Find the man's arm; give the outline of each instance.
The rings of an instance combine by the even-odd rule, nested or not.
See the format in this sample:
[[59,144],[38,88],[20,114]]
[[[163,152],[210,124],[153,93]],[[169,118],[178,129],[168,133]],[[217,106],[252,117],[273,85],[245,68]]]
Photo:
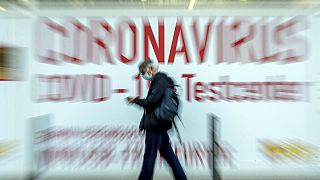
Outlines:
[[144,108],[149,107],[151,107],[157,105],[161,100],[168,85],[168,82],[166,78],[165,77],[161,77],[156,83],[154,87],[149,95],[146,99],[142,99],[136,98],[132,102]]

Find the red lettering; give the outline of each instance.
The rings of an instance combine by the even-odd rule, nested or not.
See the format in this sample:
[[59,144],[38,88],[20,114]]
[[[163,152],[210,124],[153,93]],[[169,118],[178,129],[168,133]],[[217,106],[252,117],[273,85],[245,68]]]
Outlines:
[[202,102],[204,99],[202,98],[204,97],[200,95],[200,94],[205,92],[205,88],[206,88],[205,84],[201,82],[197,82],[196,84],[195,82],[194,89],[194,96],[196,101]]
[[165,35],[164,29],[164,25],[163,20],[159,20],[158,23],[158,45],[156,42],[153,32],[151,28],[150,22],[147,20],[145,20],[144,23],[144,59],[148,59],[149,57],[149,42],[148,44],[149,40],[153,48],[155,54],[159,63],[162,64],[164,63],[165,54],[164,39],[164,33]]
[[[93,57],[91,61],[94,63],[99,64],[100,64],[100,55],[99,50],[102,50],[104,55],[103,59],[106,59],[107,62],[111,64],[115,64],[114,63],[113,57],[110,51],[110,47],[109,46],[112,42],[113,29],[112,28],[106,21],[101,18],[102,19],[95,19],[91,21],[91,24],[94,42],[93,47]],[[102,29],[103,33],[104,36],[102,37],[99,36]]]
[[[176,24],[176,26],[174,32],[172,43],[169,55],[168,63],[170,64],[174,63],[175,57],[177,53],[183,53],[185,56],[186,63],[190,63],[190,61],[187,46],[186,48],[186,43],[184,37],[183,28],[182,30],[182,25],[181,21],[178,20]],[[182,46],[178,51],[177,49],[177,45],[179,38],[180,36],[181,38]]]
[[193,33],[197,50],[198,51],[198,55],[200,59],[200,64],[204,62],[205,56],[206,51],[209,37],[209,33],[211,32],[212,23],[213,23],[211,19],[207,22],[205,34],[204,38],[205,39],[200,42],[200,38],[198,32],[198,24],[197,20],[194,20],[193,23],[192,27],[193,29]]
[[[125,20],[127,21],[121,21],[119,25],[118,32],[118,52],[121,63],[122,62],[125,64],[129,64],[134,62],[136,60],[137,54],[137,36],[138,36],[137,32],[137,28],[134,22],[130,20]],[[129,27],[130,33],[131,31],[132,36],[130,36],[132,40],[132,47],[128,48],[133,51],[131,51],[132,55],[130,58],[126,57],[123,53],[123,43],[124,31],[128,29],[127,27]]]
[[186,100],[190,102],[191,101],[190,96],[190,79],[196,76],[194,75],[196,74],[184,74],[183,73],[182,78],[186,78],[186,93],[187,91],[186,96]]

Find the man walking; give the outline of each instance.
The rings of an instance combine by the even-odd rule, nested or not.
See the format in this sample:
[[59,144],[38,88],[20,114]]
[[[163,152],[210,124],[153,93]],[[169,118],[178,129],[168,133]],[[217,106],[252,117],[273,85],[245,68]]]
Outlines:
[[165,93],[166,88],[175,83],[166,74],[158,71],[158,67],[150,60],[147,60],[139,65],[139,71],[142,76],[145,80],[151,80],[150,88],[147,95],[145,99],[127,97],[128,103],[132,104],[136,104],[144,108],[144,113],[140,122],[139,128],[146,131],[145,144],[145,150],[142,168],[138,180],[151,180],[153,176],[155,162],[157,155],[158,149],[161,155],[167,162],[170,166],[173,172],[174,176],[176,180],[187,180],[186,176],[179,161],[175,155],[172,149],[167,131],[169,129],[172,127],[172,123],[165,123],[157,119],[154,112],[155,108],[159,106],[162,100]]

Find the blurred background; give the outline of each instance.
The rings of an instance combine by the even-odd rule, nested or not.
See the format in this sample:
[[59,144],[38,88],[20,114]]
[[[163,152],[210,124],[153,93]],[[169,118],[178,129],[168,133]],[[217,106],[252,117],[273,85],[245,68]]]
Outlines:
[[0,2],[4,9],[14,9],[14,7],[30,10],[31,9],[54,9],[58,7],[61,8],[70,8],[74,9],[85,8],[117,8],[115,7],[124,8],[172,8],[185,9],[187,8],[202,9],[213,8],[211,9],[222,8],[263,8],[278,8],[289,9],[293,8],[308,9],[317,8],[319,1],[315,0],[284,0],[280,1],[272,0],[267,1],[265,0],[194,0],[190,1],[186,0],[118,0],[120,1],[112,0],[65,0],[67,1],[59,0],[55,1],[47,0],[4,0]]
[[[320,1],[314,0],[102,0],[0,0],[0,180],[13,179],[137,179],[141,167],[144,149],[144,133],[137,130],[143,110],[125,103],[126,96],[146,96],[150,82],[145,82],[138,72],[137,66],[148,57],[158,64],[161,71],[168,73],[180,85],[181,117],[183,124],[177,121],[183,143],[179,144],[176,131],[169,130],[172,146],[189,179],[263,180],[276,179],[300,180],[305,179],[320,179],[320,50],[320,18]],[[159,154],[156,163],[154,179],[173,179],[171,171]]]

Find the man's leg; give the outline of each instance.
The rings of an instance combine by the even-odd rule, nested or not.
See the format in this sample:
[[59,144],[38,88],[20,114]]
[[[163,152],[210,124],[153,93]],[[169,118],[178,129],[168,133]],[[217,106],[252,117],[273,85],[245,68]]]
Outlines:
[[169,142],[169,137],[166,131],[165,131],[161,133],[161,139],[160,152],[161,156],[165,159],[172,169],[173,172],[176,180],[186,180],[187,178],[181,165],[179,161],[175,155]]
[[153,176],[155,160],[156,160],[158,149],[160,141],[159,142],[160,134],[160,133],[156,131],[146,131],[145,144],[145,150],[143,162],[142,169],[139,176],[138,180],[151,180]]

